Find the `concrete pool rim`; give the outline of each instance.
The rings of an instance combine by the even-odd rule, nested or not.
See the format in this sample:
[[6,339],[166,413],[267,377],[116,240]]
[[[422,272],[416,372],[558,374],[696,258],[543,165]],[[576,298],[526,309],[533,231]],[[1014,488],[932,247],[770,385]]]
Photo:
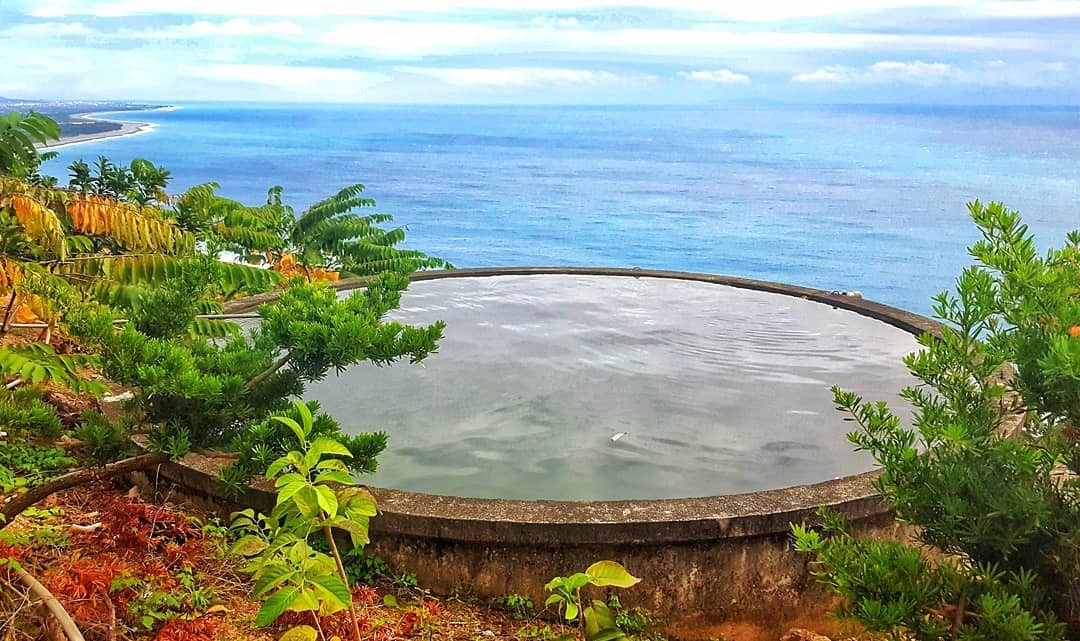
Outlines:
[[[817,483],[739,494],[691,498],[601,501],[518,500],[457,497],[372,487],[379,502],[380,516],[372,521],[373,530],[388,535],[506,545],[535,545],[555,541],[584,544],[665,544],[786,533],[791,522],[813,519],[818,506],[828,506],[854,520],[885,516],[890,508],[880,499],[872,484],[880,472],[872,471]],[[580,267],[509,267],[417,272],[410,277],[414,282],[439,279],[514,276],[571,275],[673,279],[706,283],[791,296],[844,309],[886,323],[914,335],[938,332],[940,325],[929,318],[851,295],[779,283],[718,275],[664,270]],[[254,312],[260,304],[272,303],[279,294],[269,293],[227,303],[225,315]],[[273,492],[257,483],[244,498],[255,507],[273,506]],[[191,468],[166,475],[210,490],[212,478],[196,479],[192,475],[207,475]],[[368,278],[355,278],[330,283],[336,290],[345,291],[362,287]]]

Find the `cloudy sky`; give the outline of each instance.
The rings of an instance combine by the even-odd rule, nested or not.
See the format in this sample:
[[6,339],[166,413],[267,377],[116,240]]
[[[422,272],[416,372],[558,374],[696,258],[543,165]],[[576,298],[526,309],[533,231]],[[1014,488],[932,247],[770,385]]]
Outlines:
[[666,103],[747,101],[1080,104],[1080,0],[647,0],[91,0],[0,0],[0,96],[64,99],[123,99],[179,102],[201,100],[432,103]]

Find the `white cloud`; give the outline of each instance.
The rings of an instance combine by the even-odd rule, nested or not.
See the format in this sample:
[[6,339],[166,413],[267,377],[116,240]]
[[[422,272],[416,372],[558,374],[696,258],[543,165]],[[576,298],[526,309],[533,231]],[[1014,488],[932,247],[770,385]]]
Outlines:
[[354,100],[363,97],[365,91],[390,80],[385,74],[347,69],[277,65],[231,64],[210,64],[206,65],[188,65],[180,71],[183,75],[194,78],[238,85],[254,85],[273,92],[279,92],[278,97],[283,100],[309,99],[318,100]]
[[831,65],[822,67],[810,72],[798,73],[792,77],[793,82],[806,83],[830,83],[841,84],[853,81],[858,72],[853,68],[841,65]]
[[746,74],[734,72],[728,69],[721,69],[717,70],[696,70],[688,72],[678,72],[678,76],[686,79],[711,82],[721,84],[749,84],[751,80],[750,76]]
[[261,23],[253,23],[245,18],[237,18],[221,22],[199,21],[188,24],[170,26],[162,29],[130,32],[132,36],[161,39],[190,39],[206,37],[219,37],[272,36],[295,36],[303,33],[303,28],[296,23],[285,21],[280,21]]
[[928,63],[921,61],[908,62],[894,61],[880,61],[863,68],[856,68],[840,65],[822,67],[810,72],[800,73],[793,76],[791,80],[801,83],[847,84],[852,83],[890,83],[901,82],[913,84],[936,84],[961,78],[962,73],[955,66],[944,63]]
[[592,84],[620,82],[621,78],[612,72],[576,69],[532,67],[480,68],[444,68],[403,66],[393,69],[396,72],[424,76],[449,84],[463,86],[508,87],[522,87],[549,84]]
[[576,17],[545,17],[539,16],[531,19],[530,24],[534,26],[548,28],[575,28],[580,26],[580,23]]
[[796,74],[790,79],[798,83],[835,84],[876,84],[899,83],[918,85],[938,85],[949,83],[984,85],[1042,86],[1053,83],[1068,68],[1061,62],[1031,62],[1012,64],[1000,59],[995,59],[962,67],[940,62],[925,62],[879,61],[861,68],[839,65],[825,66],[809,72]]
[[40,23],[28,23],[16,25],[0,31],[3,36],[9,38],[20,38],[33,39],[72,36],[87,36],[95,34],[93,30],[78,22],[69,23],[57,22],[42,22]]
[[51,0],[37,0],[33,15],[44,17],[61,17],[71,15],[123,16],[132,15],[190,15],[281,16],[308,17],[316,15],[349,16],[400,16],[412,13],[436,14],[475,11],[527,10],[564,11],[593,9],[647,8],[692,13],[723,20],[766,22],[799,18],[831,17],[858,12],[911,8],[923,9],[954,9],[970,17],[990,16],[1027,18],[1034,17],[1054,18],[1080,15],[1080,0],[834,0],[823,3],[814,3],[803,0],[759,0],[751,3],[719,2],[715,0],[514,0],[396,0],[392,2],[377,2],[373,0],[237,0]]
[[750,31],[733,30],[727,25],[708,24],[692,28],[645,28],[600,30],[580,28],[568,29],[534,28],[470,23],[386,21],[366,20],[334,24],[321,36],[322,43],[374,56],[417,56],[480,52],[564,53],[571,52],[590,54],[606,53],[642,56],[667,56],[680,55],[698,57],[737,51],[835,51],[872,49],[882,51],[984,51],[1039,50],[1053,48],[1054,43],[1040,38],[1021,35],[995,37],[962,35]]

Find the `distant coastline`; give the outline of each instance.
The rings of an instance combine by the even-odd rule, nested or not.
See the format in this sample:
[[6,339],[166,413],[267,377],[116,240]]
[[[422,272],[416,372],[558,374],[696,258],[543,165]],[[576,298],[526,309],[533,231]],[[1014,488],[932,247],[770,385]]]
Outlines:
[[[111,111],[102,111],[77,114],[71,116],[72,120],[113,123],[119,125],[118,129],[92,133],[71,135],[61,137],[59,141],[46,145],[36,145],[40,149],[58,149],[106,139],[116,138],[139,135],[153,131],[158,125],[154,123],[120,120],[102,117],[98,114],[115,113]],[[170,111],[180,108],[176,106],[165,106],[154,108],[142,109],[138,111]]]

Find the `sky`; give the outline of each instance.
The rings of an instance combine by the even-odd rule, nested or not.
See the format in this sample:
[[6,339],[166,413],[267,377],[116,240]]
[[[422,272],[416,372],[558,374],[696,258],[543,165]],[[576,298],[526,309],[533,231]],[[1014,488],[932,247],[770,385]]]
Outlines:
[[115,0],[0,0],[0,97],[76,100],[536,104],[654,104],[774,102],[846,103],[863,102],[1080,105],[1080,0],[661,0]]

